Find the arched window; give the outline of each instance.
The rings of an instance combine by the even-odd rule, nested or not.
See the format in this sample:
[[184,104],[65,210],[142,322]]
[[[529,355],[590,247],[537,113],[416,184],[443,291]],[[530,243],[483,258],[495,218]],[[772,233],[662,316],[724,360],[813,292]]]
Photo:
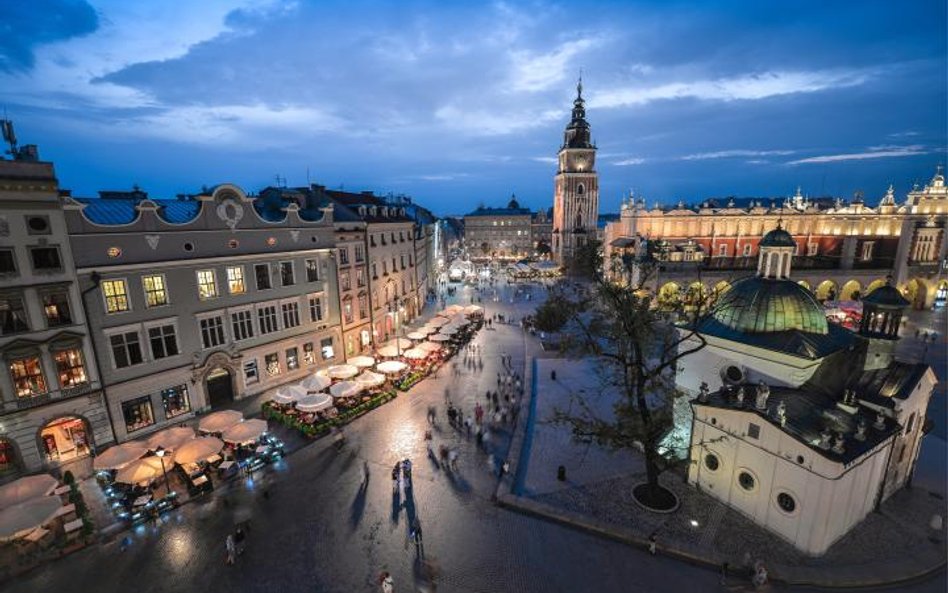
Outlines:
[[575,227],[578,228],[582,228],[582,215],[577,213],[576,218],[576,222]]
[[576,192],[578,195],[582,195],[585,193],[585,189],[583,184],[581,182],[577,187]]

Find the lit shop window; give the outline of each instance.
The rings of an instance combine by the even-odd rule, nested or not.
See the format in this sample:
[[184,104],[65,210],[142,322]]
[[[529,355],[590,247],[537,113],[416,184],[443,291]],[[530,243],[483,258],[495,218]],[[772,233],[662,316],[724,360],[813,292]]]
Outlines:
[[266,369],[268,376],[275,376],[280,374],[282,369],[281,368],[278,356],[279,355],[275,353],[265,355],[265,361]]
[[334,351],[332,338],[326,338],[320,341],[321,347],[321,352],[323,360],[328,360],[334,358]]
[[170,419],[191,411],[187,386],[183,384],[163,390],[160,393],[166,419]]
[[154,424],[154,418],[152,404],[149,396],[144,396],[139,398],[121,403],[123,415],[126,425],[126,431],[129,433],[145,428]]

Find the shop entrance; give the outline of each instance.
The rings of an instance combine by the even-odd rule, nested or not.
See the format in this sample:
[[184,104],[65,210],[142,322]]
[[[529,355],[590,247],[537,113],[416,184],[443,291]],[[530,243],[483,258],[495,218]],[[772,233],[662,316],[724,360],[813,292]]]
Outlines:
[[234,395],[232,375],[229,370],[223,367],[218,367],[209,373],[206,379],[206,391],[209,402],[212,408],[222,405],[226,405],[234,400]]
[[70,461],[88,456],[90,452],[89,441],[89,427],[84,419],[76,417],[58,418],[48,423],[42,428],[40,433],[41,449],[47,462],[65,462]]

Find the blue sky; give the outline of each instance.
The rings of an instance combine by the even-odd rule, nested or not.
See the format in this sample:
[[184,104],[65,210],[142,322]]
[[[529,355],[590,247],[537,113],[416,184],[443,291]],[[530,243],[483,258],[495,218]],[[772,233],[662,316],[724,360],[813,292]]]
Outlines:
[[201,186],[231,181],[253,192],[283,176],[291,186],[311,181],[354,190],[407,193],[442,215],[505,202],[513,192],[530,207],[551,206],[555,159],[582,67],[589,119],[598,148],[602,211],[614,211],[630,189],[652,201],[671,203],[715,196],[783,196],[800,186],[809,194],[881,196],[890,181],[902,197],[914,181],[926,182],[946,155],[948,72],[945,0],[818,2],[509,2],[505,3],[234,0],[175,2],[111,0],[33,0],[6,4],[0,28],[0,104],[15,121],[21,143],[38,143],[43,158],[55,162],[61,184],[81,195],[138,184],[158,198],[198,190]]

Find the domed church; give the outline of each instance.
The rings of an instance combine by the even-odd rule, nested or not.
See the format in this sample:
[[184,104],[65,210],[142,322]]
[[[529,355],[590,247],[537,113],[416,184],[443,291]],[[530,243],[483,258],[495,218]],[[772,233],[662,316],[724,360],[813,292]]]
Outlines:
[[880,287],[863,298],[863,319],[857,332],[827,322],[822,306],[810,291],[790,279],[795,241],[779,224],[762,238],[756,275],[738,280],[712,304],[711,314],[696,326],[679,330],[691,336],[683,348],[704,340],[706,347],[681,360],[677,382],[680,389],[693,394],[688,483],[718,499],[808,554],[820,555],[911,479],[920,448],[927,406],[937,379],[928,365],[895,360],[894,353],[903,311],[909,304],[892,285]]

